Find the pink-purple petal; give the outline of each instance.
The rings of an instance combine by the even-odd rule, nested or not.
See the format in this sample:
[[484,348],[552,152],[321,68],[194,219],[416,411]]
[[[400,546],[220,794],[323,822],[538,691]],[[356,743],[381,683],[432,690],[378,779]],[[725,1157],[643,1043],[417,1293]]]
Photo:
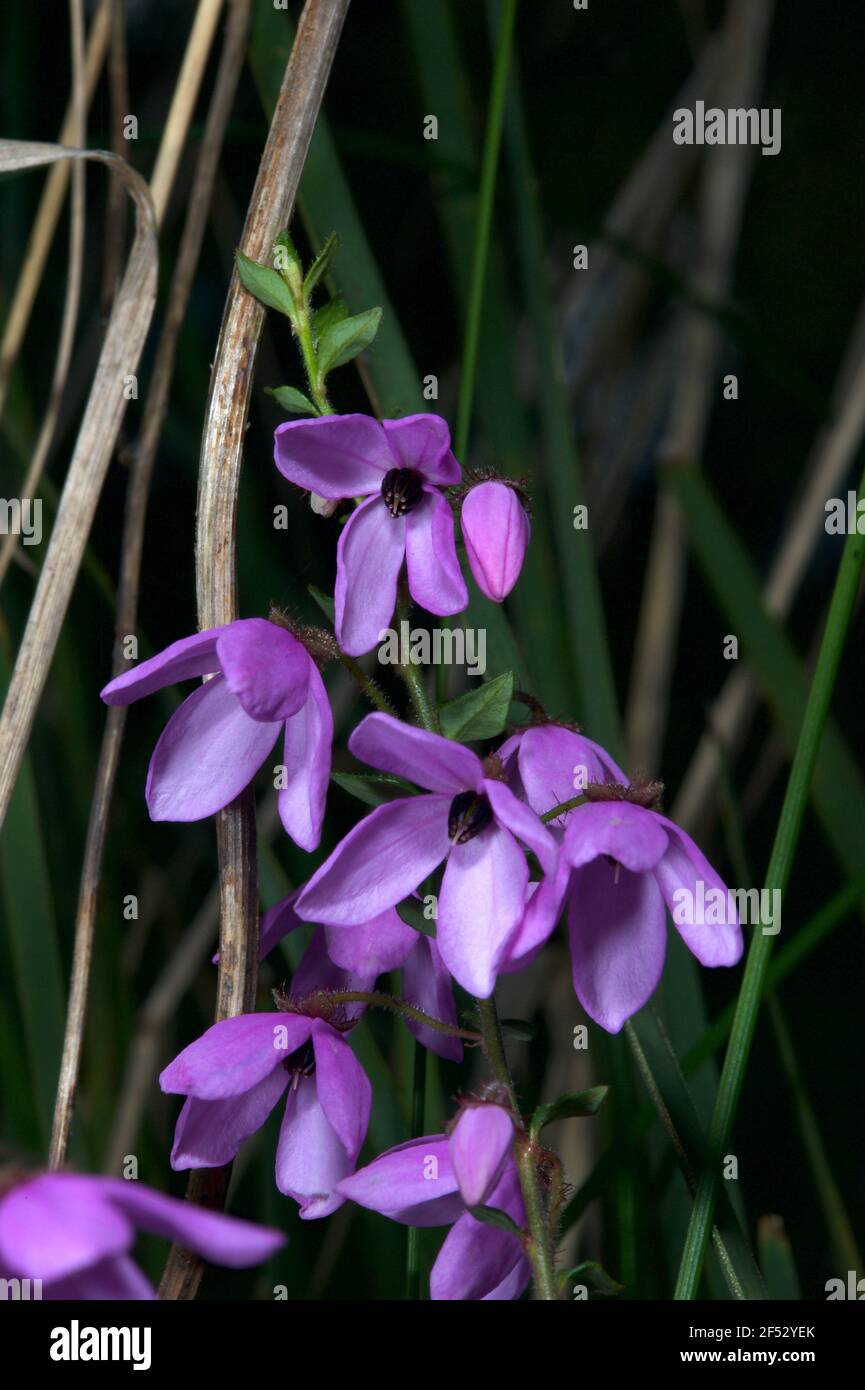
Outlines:
[[[520,782],[530,805],[540,815],[580,795],[585,782],[602,782],[617,781],[626,784],[627,778],[601,746],[582,735],[554,723],[529,728],[515,737]],[[512,751],[512,740],[500,750],[501,757]],[[563,824],[574,815],[574,811],[563,815],[555,824]]]
[[326,929],[327,951],[334,964],[346,971],[375,980],[379,975],[400,967],[414,948],[419,935],[400,918],[395,909],[391,908],[367,922],[347,927],[330,927]]
[[125,1253],[134,1241],[134,1228],[128,1217],[107,1201],[96,1178],[65,1173],[42,1174],[16,1185],[0,1201],[0,1266],[13,1270],[16,1276],[46,1281],[64,1278],[105,1258]]
[[261,1128],[285,1091],[289,1078],[283,1067],[278,1067],[241,1094],[215,1100],[201,1100],[194,1096],[187,1097],[177,1121],[171,1155],[171,1167],[176,1170],[217,1167],[229,1162],[234,1158],[244,1142]]
[[[518,1267],[522,1268],[526,1261],[521,1242],[511,1233],[478,1221],[466,1212],[448,1234],[431,1271],[430,1296],[433,1301],[452,1300],[479,1301],[488,1298],[502,1288],[511,1289],[519,1282],[513,1277]],[[510,1165],[486,1204],[504,1211],[521,1227],[525,1225],[525,1214],[515,1168]]]
[[278,794],[278,808],[281,821],[287,833],[301,848],[309,852],[319,846],[330,774],[333,733],[333,722],[329,699],[318,669],[309,661],[308,693],[304,706],[286,721],[283,756],[285,785],[280,787]]
[[215,676],[185,699],[166,725],[151,756],[146,788],[146,802],[153,821],[194,821],[209,816],[226,806],[247,787],[270,752],[282,726],[278,723],[263,723],[249,718],[221,676]]
[[506,1163],[511,1156],[514,1137],[514,1126],[510,1115],[502,1106],[495,1104],[468,1105],[463,1107],[450,1135],[450,1155],[453,1168],[463,1200],[468,1207],[485,1204],[491,1192],[499,1182]]
[[497,821],[525,844],[535,855],[545,875],[555,875],[559,860],[559,852],[555,839],[532,808],[519,800],[504,782],[486,778],[482,785]]
[[253,618],[236,621],[224,629],[217,642],[217,653],[227,686],[250,718],[265,723],[281,722],[300,709],[306,701],[312,661],[303,645],[288,631],[264,619]]
[[111,681],[101,692],[101,697],[108,705],[126,705],[167,686],[178,682],[218,671],[217,641],[228,628],[217,627],[180,639],[150,658],[137,664]]
[[[412,932],[416,943],[406,958],[403,970],[403,995],[407,1000],[429,1016],[452,1026],[458,1025],[451,977],[443,962],[435,940],[422,934]],[[463,1056],[463,1044],[458,1037],[450,1036],[407,1017],[406,1026],[419,1043],[444,1059],[460,1062]]]
[[600,856],[608,856],[635,873],[654,869],[666,852],[668,837],[659,817],[635,804],[617,800],[584,804],[576,809],[570,817],[563,844],[564,857],[575,868],[586,864]]
[[100,1180],[104,1191],[114,1205],[133,1221],[137,1228],[179,1243],[211,1262],[233,1268],[260,1263],[286,1243],[282,1232],[219,1212],[206,1209],[194,1203],[166,1195],[139,1183],[107,1177]]
[[316,1066],[316,1084],[320,1103],[328,1121],[338,1136],[353,1166],[365,1138],[369,1122],[372,1096],[372,1089],[365,1072],[346,1041],[322,1020],[314,1024],[312,1037]]
[[459,483],[461,473],[459,465],[451,451],[449,429],[443,417],[429,413],[421,413],[396,419],[384,420],[381,423],[393,461],[392,466],[412,469],[420,473],[430,482],[442,485]]
[[408,724],[385,713],[375,712],[366,716],[351,734],[348,746],[355,757],[373,767],[414,782],[432,792],[449,793],[452,797],[463,791],[478,789],[483,775],[482,764],[476,754],[467,748],[438,734]]
[[351,926],[369,920],[392,907],[413,892],[447,854],[449,796],[423,795],[395,801],[377,808],[351,830],[307,884],[297,901],[297,912],[307,920],[338,926]]
[[440,494],[427,487],[421,501],[407,516],[405,550],[409,591],[416,603],[435,615],[452,615],[464,610],[468,603],[468,593],[457,556],[453,516],[449,505]]
[[160,1086],[164,1092],[193,1095],[205,1101],[241,1095],[262,1080],[308,1039],[311,1029],[311,1019],[281,1012],[243,1014],[218,1022],[183,1050],[160,1074]]
[[337,1190],[337,1184],[351,1172],[354,1163],[326,1116],[317,1091],[315,1077],[301,1077],[289,1093],[277,1148],[275,1171],[278,1190],[299,1202],[301,1219],[316,1219],[329,1215],[344,1203],[345,1198]]
[[461,512],[461,527],[471,570],[480,589],[491,600],[501,602],[512,590],[520,574],[531,533],[530,523],[525,509],[516,491],[505,483],[490,479],[472,488],[463,502]]
[[447,968],[464,989],[478,997],[487,998],[493,993],[498,965],[510,936],[523,914],[529,872],[524,856],[510,832],[493,823],[466,843],[454,845],[448,860],[440,891],[437,915],[437,944]]
[[[668,834],[668,848],[654,870],[654,875],[673,918],[674,925],[691,951],[705,967],[736,965],[743,953],[743,939],[734,900],[729,897],[726,885],[688,834],[665,817],[652,813]],[[713,921],[719,908],[705,898],[710,894],[720,895],[717,899],[723,920],[720,924]],[[703,920],[708,915],[712,920]]]
[[157,1298],[155,1289],[129,1255],[117,1255],[100,1261],[63,1278],[49,1281],[43,1288],[42,1295],[44,1300],[81,1301],[148,1301]]
[[382,426],[371,417],[363,414],[327,415],[316,419],[285,422],[275,430],[275,463],[280,472],[293,483],[320,496],[333,500],[366,495],[379,490],[385,473],[393,464]]
[[609,1033],[617,1033],[624,1023],[646,1003],[660,982],[666,949],[666,920],[663,900],[652,873],[635,874],[600,857],[574,872],[569,909],[568,922],[574,989],[586,1012]]
[[303,919],[299,917],[295,909],[296,900],[302,890],[298,887],[265,912],[261,921],[259,947],[259,959],[264,959],[279,943],[287,935],[304,924]]
[[448,1141],[445,1134],[421,1137],[392,1148],[339,1184],[341,1194],[358,1204],[404,1224],[423,1227],[448,1224],[456,1219],[464,1209],[450,1159]]
[[392,517],[380,495],[376,495],[361,504],[353,513],[343,528],[337,547],[337,572],[335,588],[335,627],[337,639],[342,650],[352,656],[360,656],[377,646],[390,624],[396,602],[397,582],[405,553],[406,517]]

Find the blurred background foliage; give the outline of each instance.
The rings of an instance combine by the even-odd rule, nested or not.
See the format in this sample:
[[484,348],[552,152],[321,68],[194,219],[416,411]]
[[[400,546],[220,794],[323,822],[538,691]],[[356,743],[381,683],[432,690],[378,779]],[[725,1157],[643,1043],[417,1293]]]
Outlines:
[[[718,327],[700,472],[683,501],[690,541],[655,768],[666,780],[670,808],[730,667],[722,642],[732,632],[763,694],[741,744],[698,810],[698,839],[732,883],[760,883],[768,858],[801,707],[802,671],[813,655],[841,549],[821,530],[781,638],[759,604],[759,588],[789,528],[815,438],[837,412],[836,378],[856,322],[863,282],[865,108],[860,101],[864,38],[858,4],[784,0],[773,15],[757,104],[783,110],[782,153],[753,159],[727,293],[707,303],[697,289],[702,164],[691,161],[672,196],[665,193],[675,160],[669,111],[729,15],[721,3],[621,0],[576,12],[567,0],[519,6],[468,460],[528,478],[535,505],[531,560],[508,606],[509,632],[481,605],[466,620],[488,624],[492,674],[514,665],[519,684],[630,760],[619,717],[627,705],[665,443],[684,360],[682,326],[695,313]],[[424,408],[422,378],[438,378],[437,409],[454,422],[483,135],[499,9],[480,0],[360,0],[350,9],[303,182],[293,232],[307,255],[334,229],[342,238],[330,285],[356,311],[381,303],[384,326],[372,350],[331,382],[335,409],[397,414]],[[773,1013],[761,1017],[737,1124],[738,1210],[757,1249],[768,1284],[816,1298],[861,1242],[865,1215],[865,1114],[857,1101],[862,1052],[863,937],[862,628],[858,618],[835,695],[836,738],[806,819],[775,959],[781,967]],[[128,458],[141,424],[142,387],[130,406],[0,848],[0,1135],[6,1155],[44,1162],[61,1044],[80,867],[103,718],[98,692],[111,673],[115,589]],[[179,694],[170,690],[131,711],[106,852],[85,1060],[72,1143],[75,1164],[96,1171],[136,1154],[141,1178],[181,1194],[186,1179],[167,1168],[177,1101],[158,1092],[155,1073],[212,1018],[215,850],[212,825],[150,825],[142,796],[150,751]],[[533,1023],[534,1040],[509,1045],[525,1106],[596,1080],[614,1088],[601,1118],[551,1130],[573,1187],[567,1260],[599,1259],[631,1298],[670,1297],[688,1208],[687,1195],[624,1038],[607,1039],[592,1025],[587,1053],[571,1046],[581,1021],[561,932],[538,963],[503,986],[501,1012]],[[228,278],[297,13],[254,0],[251,34],[179,351],[152,489],[142,576],[139,639],[143,656],[196,628],[193,544],[198,453],[210,371]],[[290,1298],[396,1298],[403,1294],[405,1231],[357,1208],[305,1225],[272,1184],[276,1119],[236,1162],[231,1210],[285,1226],[291,1244],[264,1272],[208,1272],[202,1297],[264,1296],[283,1283]],[[264,614],[271,601],[317,617],[307,586],[332,589],[334,526],[312,514],[272,468],[272,432],[282,415],[263,387],[303,383],[287,324],[269,314],[259,355],[240,504],[239,585],[243,615]],[[2,12],[0,130],[9,137],[56,139],[70,89],[68,14],[59,0],[38,0]],[[180,0],[130,0],[124,6],[130,109],[139,121],[127,158],[149,174],[195,7]],[[66,225],[61,220],[2,420],[1,496],[17,495],[47,398],[66,278]],[[102,337],[106,177],[87,173],[87,254],[76,346],[43,495],[47,531]],[[368,1017],[355,1037],[377,1096],[366,1156],[408,1136],[412,1045],[390,1019]],[[741,972],[698,972],[673,940],[658,1004],[681,1060],[733,1000]],[[262,836],[261,879],[265,906],[303,879],[359,814],[359,804],[334,786],[324,844],[312,861],[272,827]],[[38,174],[3,181],[0,226],[0,314],[9,307],[41,188]],[[217,41],[161,238],[160,303],[139,380],[146,384],[219,46]],[[0,592],[0,680],[7,681],[45,545],[12,566]],[[426,1121],[432,1131],[473,1073],[435,1064]],[[341,740],[334,766],[352,767],[343,741],[363,710],[353,690],[339,678],[331,683]],[[610,229],[610,208],[647,168],[647,200],[625,233]],[[688,1080],[704,1124],[714,1095],[719,1036]],[[110,146],[111,107],[104,77],[88,114],[88,144]],[[261,998],[288,973],[301,943],[291,941],[285,959],[264,965]],[[289,532],[272,529],[272,507],[288,504]],[[157,1278],[165,1249],[154,1242],[143,1256]],[[721,376],[738,375],[738,400],[722,400]],[[588,504],[589,532],[573,530],[573,507]],[[574,245],[589,246],[589,272],[573,269]],[[726,1296],[716,1268],[707,1266],[707,1290]],[[660,158],[645,164],[657,130],[666,132]],[[438,140],[422,138],[426,115],[438,116]],[[128,894],[138,897],[138,920],[123,918]],[[838,496],[858,477],[852,457]],[[179,973],[194,931],[189,977]],[[427,1260],[440,1235],[424,1233]]]

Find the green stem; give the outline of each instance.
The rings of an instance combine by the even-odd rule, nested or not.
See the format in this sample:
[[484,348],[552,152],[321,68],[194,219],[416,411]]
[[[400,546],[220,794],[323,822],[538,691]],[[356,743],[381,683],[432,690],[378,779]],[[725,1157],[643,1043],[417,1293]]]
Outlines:
[[[424,1135],[426,1100],[427,1049],[416,1041],[413,1060],[411,1137],[415,1139]],[[420,1297],[420,1228],[409,1226],[407,1240],[406,1299],[410,1301],[418,1301]]]
[[554,807],[540,816],[541,821],[546,823],[571,810],[585,803],[587,799],[584,794],[580,794]]
[[[537,1165],[541,1150],[539,1145],[523,1131],[517,1138],[517,1167],[526,1213],[529,1235],[526,1247],[533,1271],[536,1295],[541,1300],[558,1301],[551,1239]],[[506,1089],[514,1118],[519,1121],[520,1114],[513,1082],[508,1065],[500,1024],[494,998],[475,1000],[481,1022],[485,1052],[496,1079]]]
[[[814,769],[865,559],[865,537],[853,532],[847,537],[775,837],[765,884],[766,890],[784,892],[790,876]],[[752,938],[709,1132],[707,1162],[699,1182],[685,1242],[675,1294],[677,1301],[695,1298],[708,1243],[718,1191],[720,1162],[728,1149],[769,964],[774,938],[758,930]],[[859,490],[861,496],[865,482],[864,477]]]
[[[439,733],[440,727],[437,713],[429,698],[420,668],[409,659],[408,663],[397,668],[405,682],[418,723],[427,731]],[[401,578],[397,606],[397,631],[401,630],[402,621],[408,621],[409,609],[408,593],[405,579]]]
[[296,306],[296,320],[293,325],[300,349],[312,400],[321,415],[333,413],[327,397],[320,371],[317,356],[312,337],[311,320],[308,306],[302,304]]
[[473,1044],[478,1044],[484,1041],[482,1035],[474,1031],[447,1024],[429,1015],[406,1001],[378,991],[329,991],[314,991],[304,997],[304,1005],[308,1005],[360,1002],[372,1007],[380,1007],[409,1018],[447,1036],[459,1038]]
[[502,23],[496,49],[482,160],[477,219],[475,229],[466,324],[455,433],[455,451],[458,458],[464,459],[467,447],[478,353],[483,296],[486,277],[498,162],[502,131],[508,73],[512,52],[517,0],[504,0]]
[[341,663],[356,680],[360,688],[375,708],[396,718],[396,711],[387,697],[372,677],[367,674],[356,660],[342,651],[339,658]]

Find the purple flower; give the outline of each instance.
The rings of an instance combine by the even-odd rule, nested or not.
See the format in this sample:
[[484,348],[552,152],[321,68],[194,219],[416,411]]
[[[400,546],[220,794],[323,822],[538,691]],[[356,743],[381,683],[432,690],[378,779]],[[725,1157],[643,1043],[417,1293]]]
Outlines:
[[465,1208],[483,1204],[505,1212],[522,1229],[526,1218],[512,1147],[515,1129],[506,1109],[492,1103],[468,1103],[462,1110],[449,1136],[442,1134],[419,1138],[391,1149],[338,1185],[342,1195],[403,1224],[419,1227],[453,1225],[431,1269],[430,1294],[432,1300],[510,1300],[518,1298],[528,1283],[531,1266],[516,1235],[476,1220]]
[[415,781],[431,793],[399,799],[377,808],[350,832],[310,880],[296,902],[300,916],[338,928],[369,921],[410,895],[443,860],[447,860],[437,906],[437,946],[446,967],[463,987],[479,997],[488,997],[494,989],[498,965],[524,913],[529,882],[528,866],[516,836],[536,854],[545,877],[555,875],[558,857],[555,842],[533,811],[513,794],[472,751],[445,738],[405,724],[383,713],[366,716],[348,741],[352,753],[372,766]]
[[[498,750],[510,788],[540,816],[581,795],[588,781],[601,783],[625,779],[624,775],[606,751],[599,745],[569,727],[551,722],[530,726],[509,738]],[[523,968],[533,960],[551,934],[561,914],[572,871],[564,857],[560,857],[556,874],[545,878],[539,886],[529,885],[532,892],[522,921],[510,940],[500,966],[501,973],[512,973]],[[555,839],[559,842],[573,810],[564,812],[548,824]]]
[[501,602],[513,588],[521,571],[531,532],[530,522],[524,505],[517,490],[503,481],[488,480],[472,488],[463,501],[461,512],[461,527],[471,571],[481,591],[493,601]]
[[[288,1094],[276,1155],[276,1183],[280,1191],[298,1201],[302,1219],[322,1218],[337,1209],[344,1200],[335,1190],[337,1182],[352,1172],[368,1126],[371,1102],[371,1084],[340,1031],[353,1022],[348,1013],[333,1013],[334,1023],[305,1013],[282,1011],[238,1016],[215,1024],[179,1054],[160,1076],[162,1090],[188,1096],[177,1122],[171,1160],[174,1169],[220,1166],[230,1161],[247,1138],[259,1129],[287,1090]],[[320,977],[321,955],[310,972],[317,988],[333,988],[334,982]]]
[[379,422],[361,413],[287,422],[276,428],[274,461],[285,478],[325,499],[366,498],[345,523],[338,545],[335,605],[337,638],[344,651],[355,657],[371,650],[381,639],[394,611],[398,577],[405,558],[409,589],[416,602],[433,614],[451,615],[463,610],[469,600],[456,553],[452,511],[438,488],[459,482],[460,468],[451,451],[448,427],[438,415],[421,414]]
[[[721,879],[688,834],[650,806],[660,793],[659,784],[588,786],[589,802],[571,813],[561,854],[572,870],[568,920],[574,988],[587,1013],[609,1032],[616,1032],[652,995],[662,974],[666,945],[666,904],[686,945],[704,966],[734,965],[742,955],[743,940],[735,908]],[[705,922],[700,906],[707,890],[720,890],[726,909],[724,921]]]
[[214,1263],[240,1268],[267,1260],[285,1241],[283,1233],[167,1196],[135,1181],[58,1172],[22,1178],[2,1187],[0,1198],[0,1279],[41,1279],[44,1299],[74,1299],[142,1300],[155,1298],[155,1291],[129,1255],[138,1229],[178,1242]]
[[108,705],[125,705],[175,682],[218,672],[185,700],[170,719],[153,750],[145,794],[151,818],[156,821],[195,821],[224,808],[243,791],[271,752],[280,734],[284,732],[283,771],[278,798],[280,817],[288,834],[306,851],[319,844],[329,774],[333,726],[329,702],[318,668],[303,644],[282,626],[253,617],[184,638],[110,682],[100,694]]
[[[406,1000],[428,1015],[452,1026],[457,1022],[451,979],[442,961],[435,940],[410,928],[391,907],[370,921],[350,927],[328,927],[324,929],[324,948],[332,968],[337,967],[355,980],[366,980],[365,984],[355,983],[350,987],[358,990],[371,988],[378,976],[396,969],[403,969],[403,994]],[[294,908],[301,889],[297,889],[268,911],[262,920],[259,958],[264,958],[289,932],[304,924]],[[464,1050],[459,1039],[442,1033],[410,1018],[405,1018],[406,1026],[421,1044],[445,1059],[461,1062]],[[300,997],[303,991],[298,985],[299,969],[292,984],[292,996]],[[330,982],[328,987],[336,989],[339,985]]]

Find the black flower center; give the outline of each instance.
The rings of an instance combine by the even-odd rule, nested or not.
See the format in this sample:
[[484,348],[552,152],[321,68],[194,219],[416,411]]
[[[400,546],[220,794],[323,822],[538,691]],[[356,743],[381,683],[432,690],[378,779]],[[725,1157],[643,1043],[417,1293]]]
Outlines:
[[473,838],[492,821],[492,811],[487,797],[469,790],[457,795],[453,800],[449,809],[448,826],[449,838],[456,844],[464,844]]
[[316,1064],[313,1043],[310,1039],[287,1057],[283,1063],[285,1070],[292,1076],[295,1087],[301,1078],[314,1075]]
[[410,468],[392,468],[385,474],[381,487],[381,495],[390,514],[395,517],[404,515],[416,507],[423,495],[423,480],[421,474]]

